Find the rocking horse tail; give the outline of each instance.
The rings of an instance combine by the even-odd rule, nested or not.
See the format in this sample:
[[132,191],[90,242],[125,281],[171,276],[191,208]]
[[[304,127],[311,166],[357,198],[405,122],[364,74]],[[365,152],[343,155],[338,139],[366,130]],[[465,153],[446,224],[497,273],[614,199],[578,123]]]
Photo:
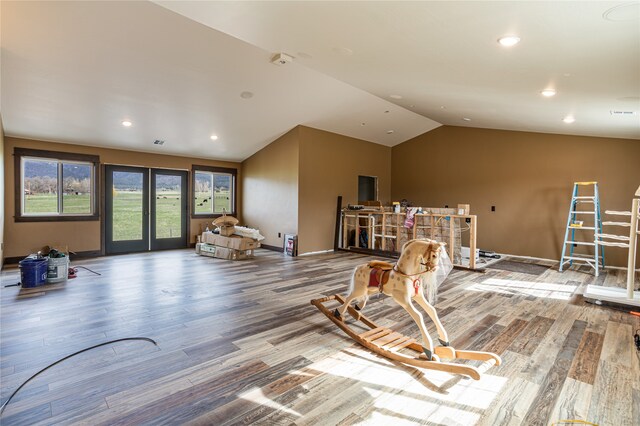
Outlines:
[[347,296],[351,294],[352,294],[353,291],[355,286],[355,279],[356,273],[358,268],[356,267],[353,272],[351,276],[350,283],[346,294]]

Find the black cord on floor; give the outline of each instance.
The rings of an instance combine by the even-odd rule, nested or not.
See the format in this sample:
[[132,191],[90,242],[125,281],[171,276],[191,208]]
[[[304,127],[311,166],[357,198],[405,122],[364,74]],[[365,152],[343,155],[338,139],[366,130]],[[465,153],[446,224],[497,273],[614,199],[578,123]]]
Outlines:
[[634,340],[637,351],[640,351],[640,329],[637,329],[635,332],[634,336]]
[[6,407],[14,396],[28,383],[37,376],[43,372],[59,363],[79,354],[90,350],[96,348],[110,344],[123,341],[137,340],[141,340],[150,342],[157,346],[157,343],[152,339],[145,337],[130,337],[128,338],[122,338],[109,341],[92,346],[81,350],[66,356],[45,367],[31,376],[16,389],[2,405],[0,409],[0,416],[2,415]]
[[77,268],[81,268],[86,270],[90,272],[100,276],[101,274],[90,269],[86,267],[82,266],[79,266],[77,265],[73,267]]

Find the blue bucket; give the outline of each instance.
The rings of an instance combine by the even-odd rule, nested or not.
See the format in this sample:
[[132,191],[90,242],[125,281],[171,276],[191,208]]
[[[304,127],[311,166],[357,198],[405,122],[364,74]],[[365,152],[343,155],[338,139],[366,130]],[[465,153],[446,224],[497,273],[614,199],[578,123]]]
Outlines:
[[40,286],[46,283],[48,268],[48,259],[46,258],[42,259],[26,258],[19,262],[22,288],[30,288]]

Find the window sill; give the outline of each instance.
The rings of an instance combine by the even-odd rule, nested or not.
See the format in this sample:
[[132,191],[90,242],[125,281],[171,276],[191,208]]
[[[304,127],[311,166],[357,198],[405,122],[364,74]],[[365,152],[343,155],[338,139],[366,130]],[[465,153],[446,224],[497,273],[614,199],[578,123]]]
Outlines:
[[[223,215],[222,213],[210,214],[196,214],[192,213],[191,215],[191,219],[205,219],[222,217]],[[226,213],[226,215],[236,217],[236,212],[228,212],[230,213]]]
[[88,221],[99,221],[100,219],[99,215],[67,216],[61,216],[55,215],[53,216],[14,216],[15,222],[65,222]]

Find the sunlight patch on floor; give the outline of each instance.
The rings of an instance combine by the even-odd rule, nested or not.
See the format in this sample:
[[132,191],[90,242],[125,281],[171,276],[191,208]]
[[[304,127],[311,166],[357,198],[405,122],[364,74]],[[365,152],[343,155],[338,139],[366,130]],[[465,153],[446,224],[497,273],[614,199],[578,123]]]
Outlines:
[[401,364],[395,364],[364,349],[356,348],[348,348],[327,359],[314,364],[311,368],[325,373],[358,381],[367,385],[369,389],[377,389],[381,397],[387,394],[394,395],[400,393],[410,400],[421,401],[424,397],[437,406],[441,406],[443,401],[449,403],[481,410],[488,408],[505,384],[506,378],[485,373],[479,381],[474,380],[451,374],[446,372],[408,367]]
[[546,282],[535,282],[490,278],[480,283],[474,284],[466,289],[473,291],[486,291],[503,294],[513,294],[559,300],[568,300],[577,289],[577,285],[548,283]]
[[[406,422],[409,424],[415,424],[416,420],[421,421],[427,420],[432,423],[447,425],[473,425],[477,423],[481,414],[441,404],[440,402],[431,400],[422,400],[404,396],[400,394],[391,394],[381,395],[377,390],[366,387],[363,388],[374,398],[374,409],[367,421],[371,421],[372,424],[402,424]],[[386,419],[386,423],[378,422]]]
[[294,410],[289,409],[289,408],[274,401],[264,394],[261,388],[255,387],[239,395],[239,398],[249,401],[255,404],[272,408],[279,411],[294,415],[297,417],[301,417],[302,415]]

